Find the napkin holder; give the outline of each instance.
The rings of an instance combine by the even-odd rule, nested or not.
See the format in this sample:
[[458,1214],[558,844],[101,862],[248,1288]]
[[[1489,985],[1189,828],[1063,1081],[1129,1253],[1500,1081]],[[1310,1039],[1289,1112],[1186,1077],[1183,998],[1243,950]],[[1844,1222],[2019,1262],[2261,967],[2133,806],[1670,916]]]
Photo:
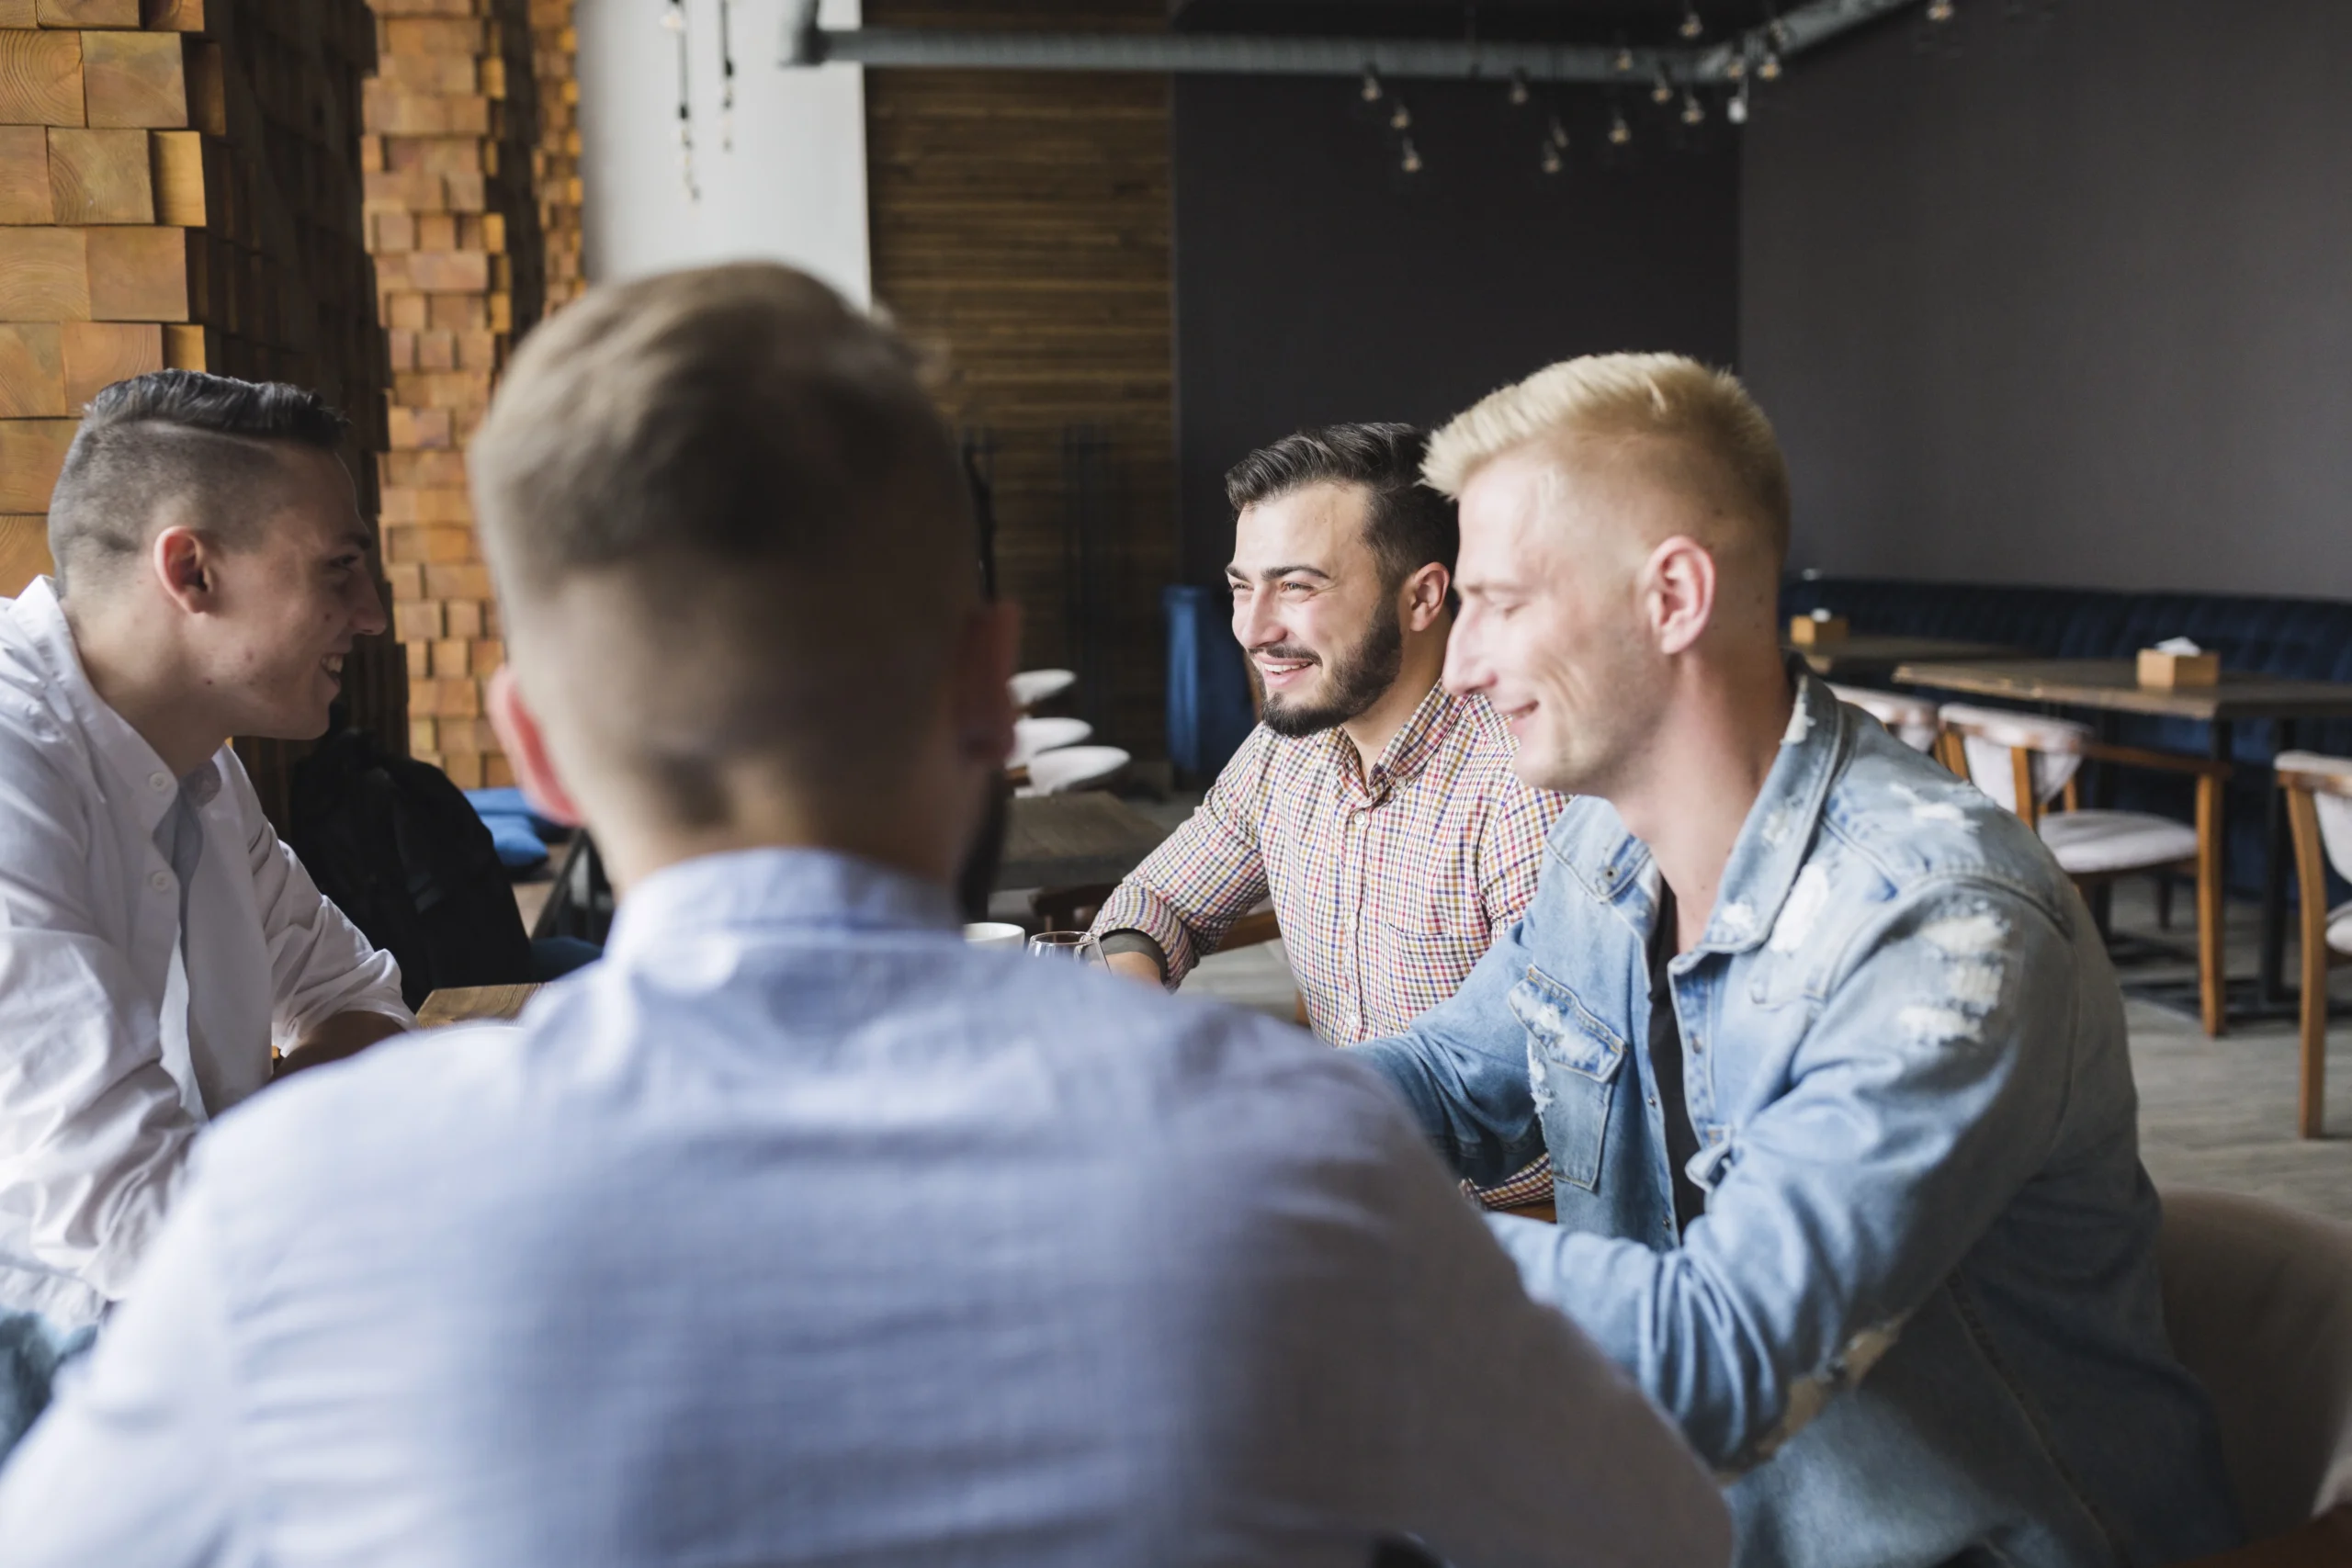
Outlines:
[[2147,647],[2137,651],[2137,682],[2143,688],[2165,690],[2212,687],[2219,683],[2220,671],[2219,658],[2216,652],[2177,653]]
[[1788,641],[1796,648],[1819,648],[1843,643],[1850,631],[1848,619],[1842,616],[1818,617],[1811,615],[1797,615],[1791,620]]

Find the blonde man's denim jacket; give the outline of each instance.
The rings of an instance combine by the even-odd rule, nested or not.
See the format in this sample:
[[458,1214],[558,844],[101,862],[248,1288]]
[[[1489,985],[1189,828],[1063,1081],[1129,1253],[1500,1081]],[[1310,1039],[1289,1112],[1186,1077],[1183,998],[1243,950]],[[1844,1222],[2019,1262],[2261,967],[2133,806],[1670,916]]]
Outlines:
[[1492,1182],[1547,1149],[1556,1170],[1557,1227],[1498,1215],[1490,1221],[1535,1295],[1557,1304],[1630,1371],[1729,1481],[1743,1567],[1891,1568],[1959,1562],[2040,1568],[2167,1562],[2233,1545],[2237,1531],[2207,1399],[2169,1351],[2155,1273],[2159,1201],[2136,1156],[2136,1104],[2119,988],[2086,908],[2031,830],[1794,670],[1798,699],[1779,757],[1741,832],[1702,940],[1668,966],[1705,1212],[1678,1238],[1650,1039],[1648,956],[1659,879],[1649,854],[1601,800],[1577,800],[1555,826],[1537,897],[1458,993],[1401,1036],[1355,1049],[1395,1084],[1461,1175]]

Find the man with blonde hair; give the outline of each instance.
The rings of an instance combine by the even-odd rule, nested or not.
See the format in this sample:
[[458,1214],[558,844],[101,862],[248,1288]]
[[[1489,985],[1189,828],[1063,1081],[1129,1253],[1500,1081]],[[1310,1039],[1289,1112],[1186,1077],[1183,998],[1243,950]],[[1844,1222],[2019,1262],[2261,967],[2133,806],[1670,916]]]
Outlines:
[[2236,1534],[2209,1407],[2165,1338],[2155,1265],[2158,1201],[2136,1156],[2135,1102],[2119,991],[2086,907],[2029,828],[1848,708],[1778,652],[1774,592],[1789,535],[1789,481],[1768,421],[1733,378],[1671,355],[1612,355],[1561,363],[1484,400],[1433,438],[1426,475],[1460,502],[1462,613],[1448,652],[1448,686],[1485,694],[1517,735],[1523,780],[1581,796],[1559,818],[1535,902],[1455,996],[1398,1037],[1356,1048],[1391,1080],[1461,1175],[1487,1181],[1549,1150],[1559,1224],[1491,1218],[1533,1292],[1561,1307],[1639,1380],[1731,1484],[1742,1564],[1871,1568],[1995,1562],[2033,1568],[2161,1563],[2225,1549]]
[[739,265],[594,290],[524,344],[469,458],[513,663],[491,700],[516,772],[544,808],[592,826],[624,899],[604,961],[540,994],[517,1024],[440,1032],[312,1074],[218,1129],[133,1300],[0,1482],[0,1561],[133,1568],[227,1562],[466,1565],[1363,1563],[1403,1537],[1462,1563],[1711,1568],[1729,1549],[1724,1505],[1674,1430],[1574,1326],[1534,1303],[1381,1085],[1353,1061],[1255,1014],[1180,1002],[1101,973],[967,947],[948,890],[997,794],[1009,745],[1015,615],[981,599],[970,503],[952,442],[898,340],[805,274]]

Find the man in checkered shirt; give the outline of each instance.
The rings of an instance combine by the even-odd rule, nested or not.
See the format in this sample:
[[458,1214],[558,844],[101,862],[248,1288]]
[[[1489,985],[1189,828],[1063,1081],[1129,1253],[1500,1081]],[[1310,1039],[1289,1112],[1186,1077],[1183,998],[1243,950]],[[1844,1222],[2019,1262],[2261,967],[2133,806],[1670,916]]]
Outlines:
[[[1498,934],[1517,920],[1534,892],[1545,837],[1566,797],[1528,788],[1513,774],[1514,739],[1481,697],[1453,697],[1439,683],[1453,619],[1451,581],[1458,537],[1453,504],[1419,481],[1426,434],[1406,424],[1360,423],[1295,434],[1249,456],[1227,475],[1227,493],[1238,516],[1230,580],[1235,630],[1263,691],[1262,717],[1187,823],[1120,886],[1094,922],[1114,970],[1173,987],[1219,942],[1234,921],[1271,895],[1307,1020],[1320,1037],[1342,1046],[1390,1034],[1453,994]],[[1478,1196],[1494,1208],[1551,1200],[1550,1166],[1543,1161]]]

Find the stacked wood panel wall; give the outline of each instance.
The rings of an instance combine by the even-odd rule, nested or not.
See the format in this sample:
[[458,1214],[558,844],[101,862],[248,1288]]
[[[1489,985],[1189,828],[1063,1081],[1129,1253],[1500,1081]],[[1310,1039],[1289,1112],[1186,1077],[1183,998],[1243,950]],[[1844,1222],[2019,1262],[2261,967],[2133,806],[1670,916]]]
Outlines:
[[[365,514],[376,514],[373,455],[382,445],[383,348],[360,231],[358,82],[373,62],[374,35],[363,0],[0,0],[0,595],[50,569],[43,513],[84,403],[106,383],[167,366],[293,382],[318,389],[354,418],[348,452]],[[355,720],[395,746],[405,741],[402,669],[387,639],[367,639],[345,668]],[[266,807],[282,814],[288,771],[302,746],[239,741]]]
[[388,449],[382,458],[384,540],[397,634],[407,656],[411,751],[469,788],[512,782],[482,705],[485,682],[503,656],[488,571],[473,528],[463,452],[486,412],[495,379],[518,335],[538,316],[544,293],[534,166],[538,151],[537,10],[529,0],[375,0],[379,70],[366,90],[367,220],[391,367]]
[[[1097,625],[1109,627],[1109,690],[1087,703],[1109,738],[1146,757],[1164,754],[1164,641],[1156,592],[1174,574],[1168,83],[1153,75],[869,69],[865,74],[872,274],[876,299],[913,338],[940,353],[944,403],[955,422],[993,433],[999,565],[1004,591],[1024,606],[1024,663],[1059,665],[1074,658],[1065,431],[1092,426],[1106,437],[1114,479],[1106,492],[1119,535],[1117,581],[1097,583],[1116,602],[1095,604]],[[1031,0],[1026,4],[865,0],[868,26],[1157,28],[1166,25],[1162,0]]]

